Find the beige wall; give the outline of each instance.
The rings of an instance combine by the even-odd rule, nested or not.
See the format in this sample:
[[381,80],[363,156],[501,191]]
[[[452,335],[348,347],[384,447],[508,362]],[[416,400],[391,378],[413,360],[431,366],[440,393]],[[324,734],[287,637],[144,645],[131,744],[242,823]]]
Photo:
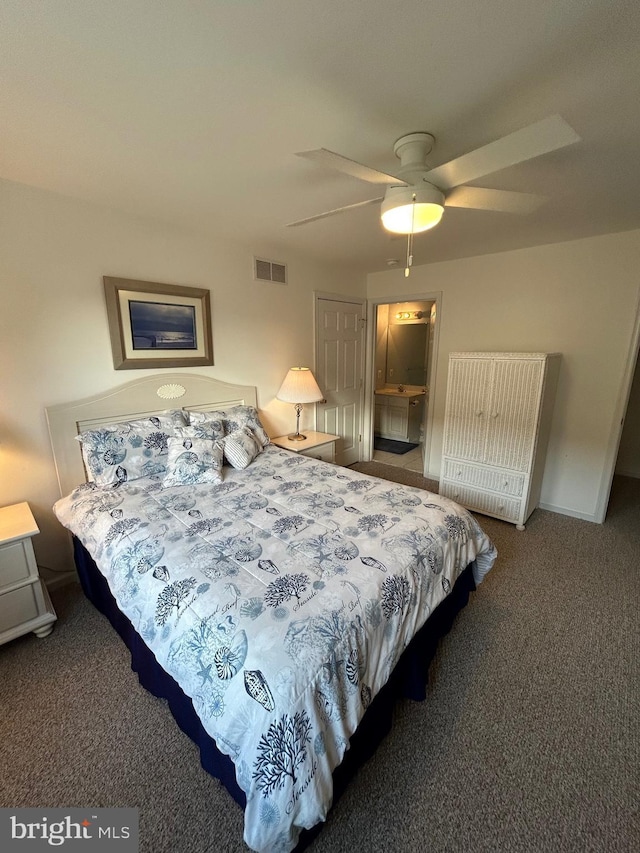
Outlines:
[[[440,467],[448,353],[459,350],[532,351],[558,351],[563,355],[541,501],[546,507],[588,518],[596,515],[598,495],[605,468],[625,366],[628,358],[638,302],[640,275],[640,230],[412,268],[407,280],[400,269],[368,276],[368,298],[390,298],[442,291],[436,382],[430,397],[435,408],[430,475],[439,477]],[[429,241],[429,233],[419,239]]]
[[[313,290],[319,290],[365,296],[365,279],[342,269],[326,267],[278,252],[274,247],[221,244],[201,235],[178,231],[160,223],[133,218],[108,210],[9,182],[0,182],[0,506],[28,500],[42,532],[33,540],[39,563],[59,569],[68,563],[66,539],[50,509],[59,494],[44,415],[45,406],[87,396],[148,374],[148,370],[113,370],[102,282],[103,275],[205,287],[211,290],[215,366],[193,370],[231,382],[256,385],[265,426],[273,435],[289,430],[293,424],[293,408],[274,398],[287,369],[294,364],[313,364]],[[288,262],[289,286],[257,282],[252,279],[253,253]],[[308,427],[311,413],[308,408],[302,419]]]
[[[101,276],[106,275],[185,284],[211,289],[215,366],[195,370],[232,382],[255,384],[265,425],[273,435],[291,428],[291,408],[274,399],[283,376],[292,363],[313,363],[313,290],[365,296],[365,281],[348,270],[326,267],[281,253],[275,247],[217,244],[209,238],[8,182],[0,182],[0,506],[28,499],[43,533],[34,540],[39,563],[57,568],[68,566],[66,539],[50,511],[58,493],[43,407],[99,392],[148,373],[113,370]],[[518,251],[414,268],[408,281],[399,270],[375,274],[368,277],[368,296],[397,300],[413,294],[443,292],[437,378],[432,398],[435,408],[432,475],[438,476],[448,352],[459,349],[546,350],[564,353],[543,493],[543,504],[586,517],[593,515],[636,310],[640,261],[640,231]],[[252,254],[281,259],[289,264],[289,286],[252,281]]]

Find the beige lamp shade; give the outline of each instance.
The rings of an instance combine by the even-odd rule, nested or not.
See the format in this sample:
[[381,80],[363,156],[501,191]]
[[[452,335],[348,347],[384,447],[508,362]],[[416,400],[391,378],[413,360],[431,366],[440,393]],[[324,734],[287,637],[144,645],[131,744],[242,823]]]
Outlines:
[[300,415],[304,403],[318,402],[323,399],[323,395],[310,369],[305,367],[290,368],[276,396],[280,400],[294,404],[297,416],[295,433],[288,436],[291,441],[302,441],[307,437],[299,432]]
[[294,367],[289,370],[277,394],[277,398],[285,402],[296,403],[307,403],[318,402],[323,399],[323,395],[310,369],[306,367]]

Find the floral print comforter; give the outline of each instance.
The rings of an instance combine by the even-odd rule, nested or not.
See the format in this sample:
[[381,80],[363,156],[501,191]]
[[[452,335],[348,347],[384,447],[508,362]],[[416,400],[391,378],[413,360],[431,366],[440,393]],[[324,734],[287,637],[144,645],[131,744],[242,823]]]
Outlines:
[[476,583],[480,582],[495,560],[496,549],[468,512],[450,500],[269,446],[243,472],[225,466],[223,483],[162,488],[161,477],[150,477],[114,486],[83,485],[54,505],[57,518],[81,540],[106,578],[117,603],[167,672],[180,684],[218,748],[234,761],[238,784],[246,792],[245,841],[253,850],[285,853],[295,848],[300,830],[323,821],[332,802],[332,771],[341,762],[350,738],[373,697],[386,682],[402,651],[450,589],[466,566],[473,562]]

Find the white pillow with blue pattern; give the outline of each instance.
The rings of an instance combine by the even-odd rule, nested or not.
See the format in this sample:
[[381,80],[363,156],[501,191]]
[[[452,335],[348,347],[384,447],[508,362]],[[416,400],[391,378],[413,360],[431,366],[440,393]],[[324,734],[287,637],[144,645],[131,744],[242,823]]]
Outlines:
[[221,411],[199,412],[186,410],[185,414],[190,427],[206,429],[212,431],[216,440],[223,438],[225,434],[224,419],[225,412]]
[[186,422],[183,410],[172,410],[143,419],[106,425],[98,429],[86,431],[75,437],[81,442],[83,459],[89,480],[99,485],[112,485],[152,475],[165,473],[169,438],[174,435],[177,428],[184,427]]
[[233,467],[240,470],[246,468],[263,450],[262,444],[251,429],[247,425],[242,427],[228,435],[220,442],[224,451],[224,456]]
[[256,407],[240,405],[225,411],[205,412],[186,411],[191,425],[210,421],[222,428],[222,433],[219,437],[229,435],[245,426],[252,430],[263,448],[271,442],[261,422]]
[[164,488],[181,485],[190,485],[204,483],[212,483],[217,484],[222,482],[223,451],[222,446],[209,435],[203,435],[204,430],[192,427],[178,429],[179,434],[169,439],[168,444],[168,456],[166,473],[162,483]]

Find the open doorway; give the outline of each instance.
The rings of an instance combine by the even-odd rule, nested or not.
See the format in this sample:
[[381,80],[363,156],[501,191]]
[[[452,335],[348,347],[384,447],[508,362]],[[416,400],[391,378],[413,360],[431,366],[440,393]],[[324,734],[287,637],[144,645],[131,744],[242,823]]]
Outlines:
[[635,321],[626,363],[614,415],[608,450],[601,482],[594,520],[599,523],[603,523],[606,517],[614,473],[618,473],[623,476],[640,477],[640,449],[635,431],[640,420],[640,379],[637,374],[640,357],[640,298],[636,310]]
[[636,363],[623,424],[614,473],[616,475],[640,478],[640,359],[636,358]]
[[369,372],[367,394],[370,417],[367,439],[366,458],[429,476],[433,411],[430,403],[435,389],[440,293],[400,299],[378,299],[370,301],[368,355]]

